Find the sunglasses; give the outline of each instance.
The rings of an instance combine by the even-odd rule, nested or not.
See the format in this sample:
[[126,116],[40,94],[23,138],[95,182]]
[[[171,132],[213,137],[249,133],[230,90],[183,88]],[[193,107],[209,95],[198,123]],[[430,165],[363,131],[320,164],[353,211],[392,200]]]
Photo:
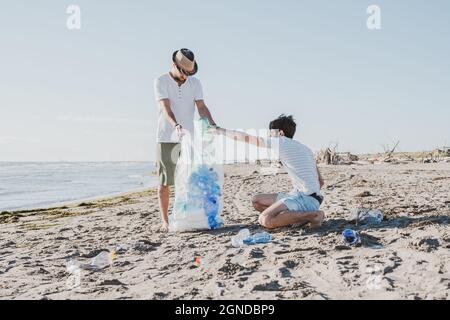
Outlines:
[[191,73],[190,73],[181,68],[176,64],[175,63],[177,70],[178,68],[178,71],[186,76],[190,76],[193,74]]

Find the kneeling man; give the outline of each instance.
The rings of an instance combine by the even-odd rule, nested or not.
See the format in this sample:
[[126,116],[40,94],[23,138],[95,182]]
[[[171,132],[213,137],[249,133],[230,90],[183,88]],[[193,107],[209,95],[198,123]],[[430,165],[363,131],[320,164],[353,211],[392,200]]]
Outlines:
[[281,227],[296,224],[304,225],[309,224],[311,228],[316,228],[321,226],[325,216],[323,212],[319,210],[323,200],[320,190],[324,183],[316,163],[313,152],[306,146],[299,142],[293,139],[296,129],[296,124],[292,116],[286,116],[282,115],[269,123],[270,137],[266,139],[260,137],[252,136],[242,132],[217,128],[217,132],[237,140],[262,147],[269,148],[273,150],[285,168],[292,182],[293,190],[287,194],[283,193],[261,194],[255,195],[252,200],[254,208],[261,213],[259,219],[260,224],[269,229]]

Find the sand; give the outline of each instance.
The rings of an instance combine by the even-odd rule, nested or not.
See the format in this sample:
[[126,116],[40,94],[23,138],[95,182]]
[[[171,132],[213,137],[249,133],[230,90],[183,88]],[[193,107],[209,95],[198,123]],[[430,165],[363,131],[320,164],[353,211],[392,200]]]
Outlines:
[[[319,230],[291,227],[271,231],[273,243],[237,248],[231,246],[230,238],[245,226],[254,232],[262,229],[257,224],[258,213],[251,207],[250,197],[258,192],[289,191],[290,183],[287,175],[281,170],[275,174],[264,168],[251,165],[231,166],[226,167],[223,217],[227,224],[222,230],[172,234],[165,234],[154,231],[160,223],[156,192],[152,190],[66,207],[15,213],[0,214],[0,299],[449,299],[450,285],[450,163],[432,164],[397,164],[330,166],[321,167],[326,183],[323,192],[326,198],[322,208],[328,214],[324,224]],[[66,268],[67,261],[74,259],[86,262],[103,250],[116,250],[112,265],[102,270],[85,270],[69,273]],[[350,210],[358,207],[372,207],[383,211],[386,219],[379,225],[371,228],[349,222]],[[362,245],[350,248],[342,243],[341,232],[348,227],[358,230],[362,237]]]

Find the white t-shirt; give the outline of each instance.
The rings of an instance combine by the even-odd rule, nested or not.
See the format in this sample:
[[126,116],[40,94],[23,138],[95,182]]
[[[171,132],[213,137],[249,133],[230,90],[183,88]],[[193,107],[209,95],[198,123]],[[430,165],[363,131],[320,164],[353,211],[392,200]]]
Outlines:
[[295,191],[299,191],[309,195],[315,193],[320,195],[320,185],[315,158],[313,152],[308,147],[297,141],[283,136],[276,138],[272,137],[268,139],[265,139],[266,146],[272,150],[282,163],[286,170],[292,182]]
[[180,86],[177,83],[168,72],[156,79],[154,85],[155,96],[158,106],[159,111],[157,133],[157,142],[179,142],[178,137],[174,129],[167,119],[162,108],[159,104],[159,101],[163,99],[169,99],[172,112],[173,112],[178,123],[192,134],[194,129],[193,125],[195,110],[195,102],[199,100],[203,100],[203,93],[200,81],[194,77],[188,77],[185,83]]

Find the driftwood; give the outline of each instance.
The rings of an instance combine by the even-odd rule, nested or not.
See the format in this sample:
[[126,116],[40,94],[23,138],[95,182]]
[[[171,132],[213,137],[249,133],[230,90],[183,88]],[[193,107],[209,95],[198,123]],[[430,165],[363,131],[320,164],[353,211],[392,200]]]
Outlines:
[[397,141],[397,142],[391,150],[387,152],[386,156],[388,159],[392,157],[392,155],[395,151],[395,150],[398,146],[400,142],[401,141]]
[[327,148],[327,149],[320,151],[317,157],[317,162],[329,165],[333,165],[352,164],[353,161],[357,161],[359,160],[358,156],[354,155],[349,152],[338,152],[335,150],[330,149],[332,148]]
[[395,159],[394,160],[393,155],[398,146],[400,142],[401,141],[397,141],[393,147],[391,149],[388,145],[384,146],[384,154],[382,159],[380,159],[381,161],[388,162],[397,162],[397,159]]
[[422,154],[422,162],[425,163],[434,163],[439,162],[446,159],[444,158],[446,158],[450,157],[450,147],[444,147],[441,149],[436,149],[431,152]]
[[354,164],[358,165],[382,163],[399,164],[407,164],[413,162],[431,163],[444,162],[450,162],[450,147],[446,147],[438,148],[430,152],[400,152],[396,151],[401,141],[397,141],[394,145],[383,145],[384,152],[376,154],[363,154],[358,156],[348,152],[341,152],[337,151],[337,144],[333,147],[329,147],[320,151],[317,155],[317,163],[329,165],[347,165]]

